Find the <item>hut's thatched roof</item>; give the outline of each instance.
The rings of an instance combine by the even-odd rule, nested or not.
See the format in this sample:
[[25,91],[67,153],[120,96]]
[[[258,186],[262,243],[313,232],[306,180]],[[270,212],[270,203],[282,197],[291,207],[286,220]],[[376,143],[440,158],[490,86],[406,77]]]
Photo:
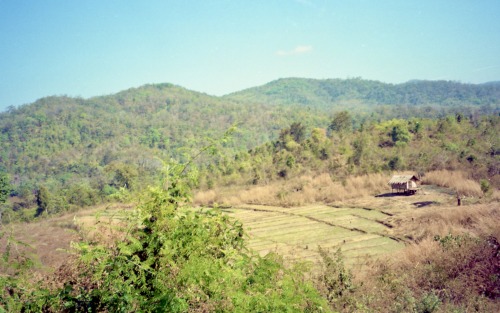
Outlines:
[[394,175],[389,182],[389,184],[396,184],[405,183],[411,180],[415,181],[419,181],[419,179],[414,175]]

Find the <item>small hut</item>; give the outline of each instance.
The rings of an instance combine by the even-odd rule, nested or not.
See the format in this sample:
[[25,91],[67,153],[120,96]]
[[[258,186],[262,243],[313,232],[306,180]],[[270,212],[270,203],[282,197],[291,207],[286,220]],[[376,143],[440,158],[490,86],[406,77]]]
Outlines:
[[396,190],[399,194],[399,192],[404,192],[405,194],[409,194],[411,195],[416,193],[418,189],[417,182],[419,180],[416,176],[412,175],[394,175],[389,182],[391,186],[392,191]]

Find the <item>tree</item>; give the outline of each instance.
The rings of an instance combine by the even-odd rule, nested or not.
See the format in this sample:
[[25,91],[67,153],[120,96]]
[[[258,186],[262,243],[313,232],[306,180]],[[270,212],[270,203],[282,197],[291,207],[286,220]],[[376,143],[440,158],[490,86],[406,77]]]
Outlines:
[[410,134],[406,126],[401,124],[396,124],[393,128],[391,132],[391,137],[393,141],[396,145],[404,145],[408,143],[410,139]]
[[11,187],[8,175],[6,173],[0,172],[0,204],[5,203],[10,193],[11,189]]
[[351,271],[346,268],[343,260],[343,256],[340,248],[336,250],[333,254],[319,247],[319,252],[321,259],[322,270],[320,273],[319,280],[320,286],[328,300],[332,303],[341,302],[336,304],[342,307],[345,305],[348,298],[348,295],[354,291],[354,285],[352,281],[353,276]]
[[156,147],[161,141],[161,134],[159,130],[155,128],[151,127],[152,128],[149,128],[146,134],[143,139],[143,142],[152,148]]
[[137,179],[139,175],[137,168],[133,165],[120,162],[114,162],[110,164],[104,170],[112,175],[111,184],[118,188],[122,187],[128,189],[134,189]]
[[291,137],[295,142],[300,143],[305,139],[305,127],[299,122],[295,122],[291,124],[289,128],[285,129],[282,130],[280,134],[280,140],[284,142],[287,142],[286,137]]
[[37,217],[45,212],[47,215],[51,206],[51,197],[50,193],[46,187],[45,186],[41,186],[38,191],[37,194],[36,200],[38,208],[37,211]]
[[361,136],[361,137],[354,140],[353,145],[354,149],[354,153],[352,157],[354,164],[358,166],[361,165],[361,161],[365,152],[365,148],[368,142],[365,136]]
[[290,133],[294,140],[299,143],[303,141],[305,137],[305,127],[299,122],[294,122],[290,127]]
[[333,118],[329,127],[329,129],[335,132],[347,132],[352,130],[352,118],[349,112],[345,111],[341,111],[341,112],[336,113]]
[[399,156],[395,156],[389,160],[388,165],[391,170],[402,170],[404,166],[403,163],[403,161]]

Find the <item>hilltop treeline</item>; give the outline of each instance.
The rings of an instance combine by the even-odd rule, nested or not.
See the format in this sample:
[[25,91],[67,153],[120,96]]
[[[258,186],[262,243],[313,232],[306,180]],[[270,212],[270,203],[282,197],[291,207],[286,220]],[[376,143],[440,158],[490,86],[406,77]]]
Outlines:
[[389,84],[371,80],[365,80],[360,78],[344,79],[327,79],[323,80],[296,78],[284,78],[269,83],[265,85],[248,89],[228,95],[228,99],[276,104],[290,104],[295,103],[314,106],[345,105],[345,102],[356,102],[365,104],[390,105],[410,105],[414,106],[425,105],[433,106],[437,105],[452,106],[468,105],[475,106],[498,106],[500,97],[500,83],[495,82],[477,85],[448,81],[432,81],[416,80],[400,84]]

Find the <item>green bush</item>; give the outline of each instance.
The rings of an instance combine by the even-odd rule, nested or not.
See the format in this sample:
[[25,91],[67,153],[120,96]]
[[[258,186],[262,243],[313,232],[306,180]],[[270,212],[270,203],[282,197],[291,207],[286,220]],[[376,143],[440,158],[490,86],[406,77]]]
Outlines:
[[174,167],[165,184],[150,189],[140,205],[128,217],[128,221],[117,226],[104,225],[107,229],[98,229],[97,234],[117,234],[114,242],[103,240],[84,241],[75,246],[79,257],[73,268],[58,279],[63,288],[51,290],[34,287],[34,293],[22,294],[23,288],[14,289],[14,294],[0,300],[0,305],[9,308],[8,303],[17,303],[15,310],[21,311],[70,312],[94,312],[98,311],[117,312],[258,312],[328,312],[328,304],[310,282],[305,281],[302,268],[286,268],[281,258],[273,254],[261,257],[252,253],[246,248],[244,231],[241,223],[216,210],[201,211],[183,207],[188,195],[188,175],[184,173],[183,167]]
[[485,179],[481,179],[480,182],[480,186],[483,193],[486,194],[490,191],[491,187],[489,181]]
[[319,252],[321,259],[322,269],[318,278],[320,289],[325,297],[326,297],[334,309],[339,309],[345,307],[351,300],[350,295],[354,290],[354,285],[352,281],[353,275],[345,266],[340,248],[338,249],[332,254],[325,250],[319,247]]

